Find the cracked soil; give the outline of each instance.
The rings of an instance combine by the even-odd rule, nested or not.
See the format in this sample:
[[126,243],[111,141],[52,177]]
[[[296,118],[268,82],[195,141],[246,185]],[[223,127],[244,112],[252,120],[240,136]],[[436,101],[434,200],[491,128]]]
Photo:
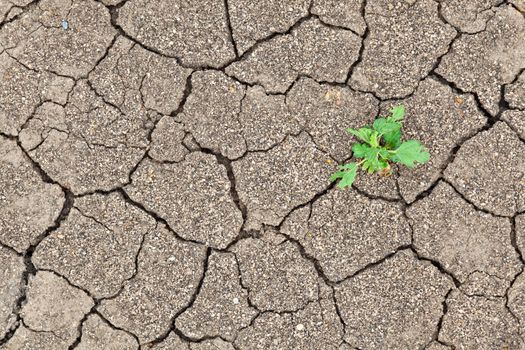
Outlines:
[[[5,350],[389,350],[525,350],[525,3],[521,0],[173,0],[0,0],[0,349]],[[396,168],[392,177],[361,176],[351,189],[339,190],[328,179],[338,165],[350,159],[352,139],[343,129],[362,126],[400,102],[406,106],[405,137],[422,140],[432,154],[430,162],[413,170]]]

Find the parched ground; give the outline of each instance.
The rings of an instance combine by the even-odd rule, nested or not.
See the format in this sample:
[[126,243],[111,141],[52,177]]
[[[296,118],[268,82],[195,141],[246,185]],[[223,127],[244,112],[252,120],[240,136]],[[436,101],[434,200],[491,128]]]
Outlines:
[[[0,0],[0,350],[136,350],[385,350],[389,349],[460,350],[525,350],[525,2],[521,0],[99,0]],[[430,150],[432,161],[411,171],[399,167],[391,177],[361,176],[351,189],[339,190],[328,179],[338,165],[350,159],[352,139],[343,129],[362,126],[400,102],[406,106],[405,137],[421,140]]]

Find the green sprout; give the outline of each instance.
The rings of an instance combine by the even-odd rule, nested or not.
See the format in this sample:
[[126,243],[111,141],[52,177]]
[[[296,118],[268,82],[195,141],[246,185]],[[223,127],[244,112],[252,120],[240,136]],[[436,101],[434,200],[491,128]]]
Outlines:
[[402,123],[405,113],[405,109],[403,105],[399,105],[390,110],[391,115],[387,117],[380,117],[375,120],[372,127],[367,126],[357,129],[348,128],[346,131],[365,143],[356,143],[352,146],[353,158],[362,159],[358,162],[352,162],[339,166],[339,170],[332,174],[330,181],[336,181],[339,179],[338,187],[343,189],[352,185],[355,180],[359,166],[370,174],[377,172],[384,176],[389,176],[391,172],[390,162],[406,165],[408,168],[412,168],[419,164],[423,164],[429,161],[430,155],[426,149],[419,141],[415,140],[401,141],[402,135]]

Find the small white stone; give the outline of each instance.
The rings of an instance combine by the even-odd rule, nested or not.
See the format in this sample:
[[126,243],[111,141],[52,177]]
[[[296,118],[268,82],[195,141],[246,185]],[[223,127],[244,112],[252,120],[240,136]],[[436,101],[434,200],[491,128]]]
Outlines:
[[305,330],[303,329],[305,328],[303,324],[299,324],[296,326],[296,330],[299,331]]
[[233,304],[237,305],[238,303],[239,305],[239,299],[237,298],[233,298]]
[[176,259],[176,257],[174,256],[172,256],[168,258],[169,263],[170,262],[174,262]]

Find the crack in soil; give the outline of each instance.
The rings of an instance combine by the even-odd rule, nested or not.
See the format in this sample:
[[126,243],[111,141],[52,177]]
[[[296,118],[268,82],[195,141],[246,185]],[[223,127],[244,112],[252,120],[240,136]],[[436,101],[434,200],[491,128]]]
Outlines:
[[[23,321],[19,314],[27,300],[27,287],[30,276],[34,276],[37,271],[31,260],[34,251],[43,240],[59,228],[74,206],[74,199],[96,193],[107,195],[114,192],[119,192],[127,203],[136,207],[153,217],[157,223],[164,224],[177,239],[202,245],[202,243],[182,238],[170,228],[166,220],[129,197],[122,186],[106,191],[99,190],[76,196],[67,188],[49,177],[38,163],[33,160],[22,146],[18,137],[0,133],[4,137],[15,140],[41,178],[43,182],[59,185],[64,193],[65,201],[60,213],[52,226],[45,230],[27,250],[23,255],[25,267],[21,283],[21,295],[17,300],[14,312],[17,317],[17,325],[0,340],[0,346],[9,341]],[[510,108],[504,96],[506,87],[516,82],[523,69],[516,76],[512,82],[501,85],[499,110],[494,116],[484,108],[476,92],[467,92],[435,71],[440,64],[443,57],[450,53],[453,43],[464,34],[457,28],[451,25],[457,31],[456,37],[451,40],[445,53],[437,58],[430,71],[416,85],[413,92],[404,97],[393,99],[381,99],[373,92],[369,92],[379,101],[401,100],[412,96],[418,88],[420,82],[430,77],[451,88],[456,93],[473,95],[477,108],[487,119],[486,124],[471,135],[459,141],[451,151],[438,179],[429,186],[427,190],[421,192],[412,203],[405,203],[396,180],[397,190],[401,199],[397,200],[369,194],[354,187],[359,194],[368,198],[403,204],[405,218],[407,208],[430,195],[439,182],[443,181],[450,185],[460,197],[470,204],[477,210],[498,217],[503,217],[478,207],[470,201],[444,178],[443,172],[455,159],[457,153],[463,144],[483,131],[489,130],[495,123],[501,120],[502,113]],[[257,41],[240,56],[234,38],[230,18],[228,0],[224,0],[226,20],[230,39],[235,51],[236,58],[220,67],[197,66],[193,67],[182,64],[180,58],[163,54],[158,50],[142,43],[127,33],[117,23],[119,10],[127,1],[111,6],[107,6],[111,16],[111,24],[117,32],[103,54],[84,78],[89,79],[89,74],[106,58],[120,34],[146,50],[158,55],[175,59],[181,67],[194,69],[188,76],[180,105],[170,115],[175,117],[184,111],[185,104],[192,91],[191,77],[195,71],[210,69],[224,72],[229,65],[246,59],[261,45],[278,36],[289,35],[303,23],[310,19],[319,17],[310,13],[311,5],[307,15],[300,18],[284,32],[275,32]],[[440,262],[420,256],[413,244],[400,246],[382,258],[367,265],[343,280],[334,282],[327,278],[318,260],[307,253],[300,242],[283,233],[287,239],[297,246],[303,258],[312,262],[318,275],[331,288],[335,307],[346,333],[346,326],[341,316],[333,287],[338,284],[384,262],[402,250],[408,249],[414,253],[418,260],[428,262],[438,269],[441,273],[450,277],[458,289],[461,285],[460,281],[442,266]],[[235,244],[242,239],[253,236],[257,232],[245,231],[244,227],[247,217],[247,209],[240,199],[232,166],[233,161],[207,148],[200,147],[198,151],[213,155],[221,165],[225,167],[230,184],[230,196],[242,214],[243,222],[239,234],[226,248],[216,251],[228,251]],[[187,342],[199,342],[216,337],[205,337],[201,339],[194,339],[183,334],[175,325],[176,318],[192,307],[202,287],[208,268],[209,259],[212,249],[208,247],[203,264],[203,274],[196,289],[187,305],[177,312],[172,319],[171,326],[165,334],[154,341],[151,345],[162,342],[172,331]],[[358,91],[347,85],[350,80],[356,66],[362,61],[367,39],[370,32],[365,16],[367,1],[362,2],[361,13],[366,25],[365,33],[361,36],[361,44],[357,60],[350,66],[345,83],[317,82],[343,86]],[[124,331],[138,340],[137,336],[125,330],[114,326],[101,315],[97,309],[101,300],[93,298],[95,305],[83,318],[79,325],[79,336],[68,349],[75,349],[80,343],[84,323],[90,315],[96,314],[111,328]],[[520,274],[524,271],[525,259],[516,242],[516,215],[512,217],[511,243],[522,263],[522,270],[514,278],[505,294],[507,310],[515,317],[508,306],[508,294]],[[336,186],[332,182],[328,187],[314,195],[312,199],[295,207],[286,214],[279,225],[274,227],[280,232],[281,226],[292,213],[307,206],[311,206]],[[443,303],[443,312],[432,340],[442,343],[439,338],[444,316],[448,313],[447,299],[454,288],[451,288],[445,297]],[[36,0],[21,8],[21,12],[10,19],[0,23],[0,28],[18,19],[33,7],[37,6],[40,0]],[[259,312],[251,321],[249,327],[263,314],[270,311],[261,312],[251,303],[249,289],[243,285],[238,258],[234,254],[238,267],[241,286],[248,291],[248,304]],[[141,245],[135,257],[135,272],[129,280],[134,278],[138,271],[138,259],[147,233],[142,238]],[[143,157],[129,173],[128,180],[130,185],[132,176],[142,161],[148,157],[146,152]],[[298,80],[307,76],[301,73],[284,93],[285,97]],[[450,25],[442,16],[442,4],[438,1],[438,15],[442,22]],[[48,101],[42,101],[35,109],[22,128],[33,118],[39,106]],[[250,84],[231,77],[245,86],[254,86],[259,84]],[[151,136],[156,127],[156,123],[147,136],[151,145]],[[325,26],[348,30],[350,29],[331,25],[322,22]],[[72,284],[66,279],[70,285],[85,291],[90,296],[89,292]],[[11,247],[0,244],[6,248],[13,251]],[[413,237],[413,230],[409,220],[410,229]],[[75,79],[75,84],[82,78]],[[514,5],[510,5],[519,11]]]
[[[38,245],[53,232],[60,228],[63,221],[67,218],[74,203],[74,198],[72,193],[66,189],[62,188],[64,192],[65,200],[62,208],[58,216],[55,220],[53,225],[49,227],[40,235],[35,240],[35,242],[30,245],[23,255],[23,258],[25,269],[22,275],[21,284],[21,294],[18,298],[13,312],[16,316],[16,326],[7,333],[0,341],[0,346],[6,344],[14,335],[21,323],[21,319],[20,312],[27,301],[27,290],[30,276],[35,276],[38,270],[35,267],[31,260],[34,252]],[[49,184],[50,179],[46,179],[47,181]]]
[[209,259],[212,252],[212,248],[208,247],[206,251],[206,256],[203,262],[203,271],[202,276],[197,286],[188,303],[178,311],[174,315],[171,319],[171,325],[169,329],[160,337],[149,343],[144,345],[152,346],[156,344],[160,343],[168,337],[171,332],[172,332],[179,336],[183,340],[191,343],[200,342],[206,340],[216,338],[214,337],[205,337],[202,339],[195,339],[191,337],[186,336],[183,332],[176,327],[176,319],[183,313],[192,307],[196,300],[202,288],[208,269],[209,263]]

